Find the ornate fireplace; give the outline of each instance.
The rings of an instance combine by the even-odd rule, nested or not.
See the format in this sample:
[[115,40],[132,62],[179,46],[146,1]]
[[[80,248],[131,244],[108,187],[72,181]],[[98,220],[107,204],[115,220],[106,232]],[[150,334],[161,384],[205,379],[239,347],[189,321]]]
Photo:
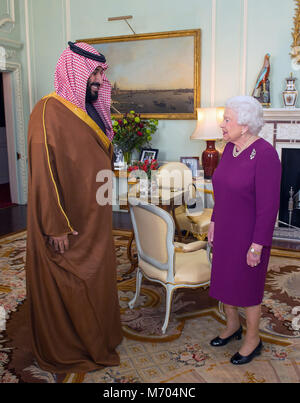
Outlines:
[[279,247],[295,249],[300,251],[300,204],[299,200],[300,194],[300,109],[265,109],[264,114],[266,123],[260,135],[275,147],[282,163],[282,174],[280,204],[277,226],[274,233],[274,244]]

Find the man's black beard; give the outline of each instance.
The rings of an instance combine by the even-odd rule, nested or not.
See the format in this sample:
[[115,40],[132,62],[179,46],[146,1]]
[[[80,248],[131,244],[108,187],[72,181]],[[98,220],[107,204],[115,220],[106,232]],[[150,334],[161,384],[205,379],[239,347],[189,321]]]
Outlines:
[[90,103],[95,102],[98,98],[98,92],[94,93],[92,93],[91,88],[91,84],[88,83],[86,93],[86,103]]

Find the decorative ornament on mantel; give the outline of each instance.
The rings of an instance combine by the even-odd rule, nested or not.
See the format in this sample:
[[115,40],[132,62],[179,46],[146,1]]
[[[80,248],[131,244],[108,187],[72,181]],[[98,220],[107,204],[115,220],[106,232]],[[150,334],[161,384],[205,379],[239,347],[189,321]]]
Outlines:
[[296,79],[291,72],[290,77],[286,78],[287,83],[286,85],[286,89],[282,92],[285,109],[286,108],[291,109],[295,109],[298,96],[298,92],[295,86],[295,83]]
[[264,58],[263,66],[262,67],[259,73],[253,90],[252,95],[255,98],[261,103],[263,107],[268,108],[271,106],[270,95],[270,82],[269,78],[270,70],[270,53],[267,53]]

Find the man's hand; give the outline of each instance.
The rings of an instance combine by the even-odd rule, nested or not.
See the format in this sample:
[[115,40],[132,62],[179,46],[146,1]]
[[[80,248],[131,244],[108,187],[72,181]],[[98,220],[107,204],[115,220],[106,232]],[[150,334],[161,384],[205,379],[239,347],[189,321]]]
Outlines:
[[55,237],[53,236],[49,236],[48,239],[49,244],[52,246],[57,253],[61,253],[62,254],[69,249],[69,241],[68,236],[71,235],[78,235],[78,232],[74,231],[73,230],[72,234],[67,234],[60,236]]

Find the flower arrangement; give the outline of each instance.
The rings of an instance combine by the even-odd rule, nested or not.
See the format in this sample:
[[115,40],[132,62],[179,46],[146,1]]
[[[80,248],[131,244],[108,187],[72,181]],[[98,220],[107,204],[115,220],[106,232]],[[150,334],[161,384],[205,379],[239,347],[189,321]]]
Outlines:
[[124,155],[128,153],[131,154],[135,150],[140,151],[145,146],[150,148],[151,146],[152,135],[156,132],[158,124],[158,120],[152,119],[147,120],[141,118],[139,114],[134,111],[130,111],[129,113],[125,114],[119,119],[113,119],[112,124],[113,124],[114,136],[113,143],[120,148]]
[[138,171],[144,171],[147,175],[147,177],[150,181],[154,170],[155,172],[158,168],[158,164],[157,160],[146,160],[144,161],[136,161],[131,165],[129,166],[128,170],[130,173],[133,172],[134,176],[138,176]]

